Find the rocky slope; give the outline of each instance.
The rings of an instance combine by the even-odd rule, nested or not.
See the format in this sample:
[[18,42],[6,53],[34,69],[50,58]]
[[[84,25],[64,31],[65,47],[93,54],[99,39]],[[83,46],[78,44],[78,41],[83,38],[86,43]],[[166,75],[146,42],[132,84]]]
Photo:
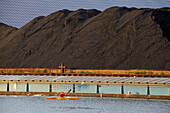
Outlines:
[[142,69],[170,69],[170,8],[154,9],[141,9],[121,7],[111,7],[102,12],[93,9],[89,10],[80,9],[76,11],[62,10],[53,13],[45,17],[41,16],[34,19],[19,29],[2,24],[0,24],[0,40],[0,68],[21,67],[30,67],[34,68],[37,67],[54,68],[58,67],[61,62],[65,63],[70,68],[76,68],[107,69],[105,68],[114,69],[135,69],[133,68]]

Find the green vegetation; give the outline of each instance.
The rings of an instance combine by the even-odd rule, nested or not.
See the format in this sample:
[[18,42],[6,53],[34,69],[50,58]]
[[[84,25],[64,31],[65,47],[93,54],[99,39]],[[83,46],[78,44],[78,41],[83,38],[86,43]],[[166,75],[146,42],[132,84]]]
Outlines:
[[133,72],[133,74],[146,74],[146,72],[139,72],[135,71],[137,72]]
[[1,72],[2,73],[4,73],[2,69]]
[[88,72],[88,71],[85,73],[92,74],[92,72]]
[[161,71],[161,75],[164,75],[163,71],[162,73]]
[[45,73],[47,71],[44,69],[42,70],[35,70],[36,73]]
[[43,71],[42,69],[42,73],[45,73],[46,72],[45,68]]
[[139,74],[139,72],[133,72],[133,74]]
[[140,74],[144,74],[144,72],[140,72]]
[[35,72],[39,73],[41,71],[39,70],[35,70]]
[[14,70],[13,73],[16,73],[18,71]]

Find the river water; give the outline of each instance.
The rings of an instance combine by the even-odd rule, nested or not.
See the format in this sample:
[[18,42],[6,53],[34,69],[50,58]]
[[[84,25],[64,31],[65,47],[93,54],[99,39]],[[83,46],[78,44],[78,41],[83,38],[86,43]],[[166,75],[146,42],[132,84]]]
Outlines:
[[44,98],[46,97],[38,97],[34,96],[30,97],[26,96],[0,96],[0,113],[170,113],[170,100],[161,100],[141,99],[120,98],[107,98],[101,97],[103,98],[97,97],[80,97],[79,100],[49,100]]

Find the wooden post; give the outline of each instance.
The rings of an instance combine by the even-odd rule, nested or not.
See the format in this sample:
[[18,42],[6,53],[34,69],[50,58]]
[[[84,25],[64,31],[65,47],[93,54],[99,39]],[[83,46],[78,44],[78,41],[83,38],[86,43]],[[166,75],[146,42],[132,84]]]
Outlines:
[[64,73],[65,71],[66,66],[62,63],[61,64],[59,67],[60,70],[61,68],[61,73]]

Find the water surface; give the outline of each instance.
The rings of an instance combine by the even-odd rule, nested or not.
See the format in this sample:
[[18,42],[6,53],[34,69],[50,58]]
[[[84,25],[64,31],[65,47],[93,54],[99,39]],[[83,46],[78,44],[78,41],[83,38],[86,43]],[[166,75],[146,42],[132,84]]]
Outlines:
[[80,97],[79,100],[49,100],[44,98],[46,97],[39,97],[17,96],[0,96],[0,113],[170,113],[170,101],[168,100],[161,100],[141,99],[137,99],[117,98],[112,98],[86,97]]

